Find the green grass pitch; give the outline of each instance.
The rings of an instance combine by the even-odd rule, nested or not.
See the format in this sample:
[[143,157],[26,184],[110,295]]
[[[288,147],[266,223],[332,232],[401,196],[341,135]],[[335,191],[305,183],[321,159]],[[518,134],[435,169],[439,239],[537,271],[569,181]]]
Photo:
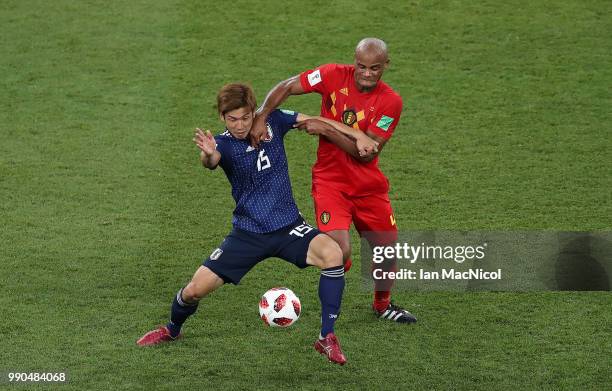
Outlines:
[[[392,65],[383,78],[405,98],[405,108],[400,125],[381,157],[381,165],[390,180],[393,204],[400,229],[489,229],[610,230],[612,223],[612,4],[608,1],[359,1],[311,2],[115,1],[3,1],[0,11],[0,372],[66,370],[71,381],[60,389],[188,390],[193,389],[385,389],[608,390],[612,388],[612,297],[609,292],[473,293],[397,293],[395,300],[415,312],[420,323],[408,327],[376,321],[369,310],[371,294],[362,288],[358,269],[350,272],[337,332],[350,362],[344,368],[331,365],[311,349],[319,328],[318,273],[314,268],[298,272],[278,259],[261,264],[236,287],[224,287],[203,301],[197,314],[184,326],[185,338],[176,344],[143,349],[134,344],[143,332],[166,321],[172,296],[230,229],[233,202],[223,172],[204,172],[190,138],[196,126],[220,130],[214,104],[217,88],[230,81],[250,81],[260,99],[279,80],[326,62],[351,62],[354,45],[363,36],[378,36],[388,41]],[[286,330],[266,329],[257,316],[257,301],[266,288],[287,285],[300,296],[305,311],[296,325]],[[296,202],[313,223],[309,170],[315,158],[316,139],[296,132],[285,139]],[[284,107],[314,114],[318,112],[318,95],[291,98]],[[2,379],[0,389],[19,389]]]

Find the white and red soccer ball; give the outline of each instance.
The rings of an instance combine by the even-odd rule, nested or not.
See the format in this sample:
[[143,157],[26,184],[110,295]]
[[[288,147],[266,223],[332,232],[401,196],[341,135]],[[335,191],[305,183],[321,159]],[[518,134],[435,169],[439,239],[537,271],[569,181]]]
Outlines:
[[301,304],[299,299],[294,292],[287,288],[283,287],[279,287],[271,289],[264,293],[259,302],[259,311],[261,319],[269,326],[278,327],[287,327],[293,324],[298,319],[301,312]]

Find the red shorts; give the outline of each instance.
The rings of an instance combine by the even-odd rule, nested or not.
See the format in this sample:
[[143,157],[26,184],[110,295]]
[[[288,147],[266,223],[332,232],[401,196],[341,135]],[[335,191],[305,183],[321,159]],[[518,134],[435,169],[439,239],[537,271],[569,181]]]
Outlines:
[[359,234],[369,240],[371,244],[382,245],[387,245],[397,241],[397,226],[389,198],[387,193],[355,197],[349,196],[342,192],[331,187],[313,185],[312,194],[314,202],[317,224],[320,231],[325,232],[336,230],[348,230],[353,222]]

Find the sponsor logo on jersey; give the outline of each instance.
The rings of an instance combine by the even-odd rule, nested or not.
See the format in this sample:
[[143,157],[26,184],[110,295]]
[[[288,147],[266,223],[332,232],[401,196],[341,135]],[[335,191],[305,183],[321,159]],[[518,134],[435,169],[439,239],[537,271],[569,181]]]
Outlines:
[[246,152],[250,152],[255,150],[255,148],[253,148],[253,147],[249,145],[246,150]]
[[343,95],[348,96],[348,88],[345,87],[345,88],[340,89],[340,91]]
[[342,121],[345,125],[352,126],[357,120],[357,115],[354,109],[346,109],[342,114]]
[[310,86],[314,86],[322,81],[322,78],[319,70],[318,69],[313,72],[309,74],[307,76]]
[[329,212],[327,211],[323,211],[320,216],[320,220],[324,225],[328,224],[331,218],[331,216]]
[[384,115],[383,115],[376,125],[378,127],[384,131],[388,131],[389,127],[390,127],[394,120],[395,119]]
[[212,260],[216,260],[220,257],[223,252],[223,250],[219,248],[218,248],[214,250],[210,256],[211,261]]

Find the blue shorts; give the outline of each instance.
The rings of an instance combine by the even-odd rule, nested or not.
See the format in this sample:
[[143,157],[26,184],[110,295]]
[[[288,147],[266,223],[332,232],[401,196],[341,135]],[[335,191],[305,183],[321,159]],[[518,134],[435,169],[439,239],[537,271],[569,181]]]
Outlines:
[[301,218],[286,227],[270,233],[260,234],[234,228],[217,249],[204,261],[203,265],[210,269],[227,283],[238,284],[244,275],[248,273],[253,267],[266,258],[277,257],[287,261],[302,269],[309,266],[306,262],[307,253],[311,241],[321,232],[308,224]]

